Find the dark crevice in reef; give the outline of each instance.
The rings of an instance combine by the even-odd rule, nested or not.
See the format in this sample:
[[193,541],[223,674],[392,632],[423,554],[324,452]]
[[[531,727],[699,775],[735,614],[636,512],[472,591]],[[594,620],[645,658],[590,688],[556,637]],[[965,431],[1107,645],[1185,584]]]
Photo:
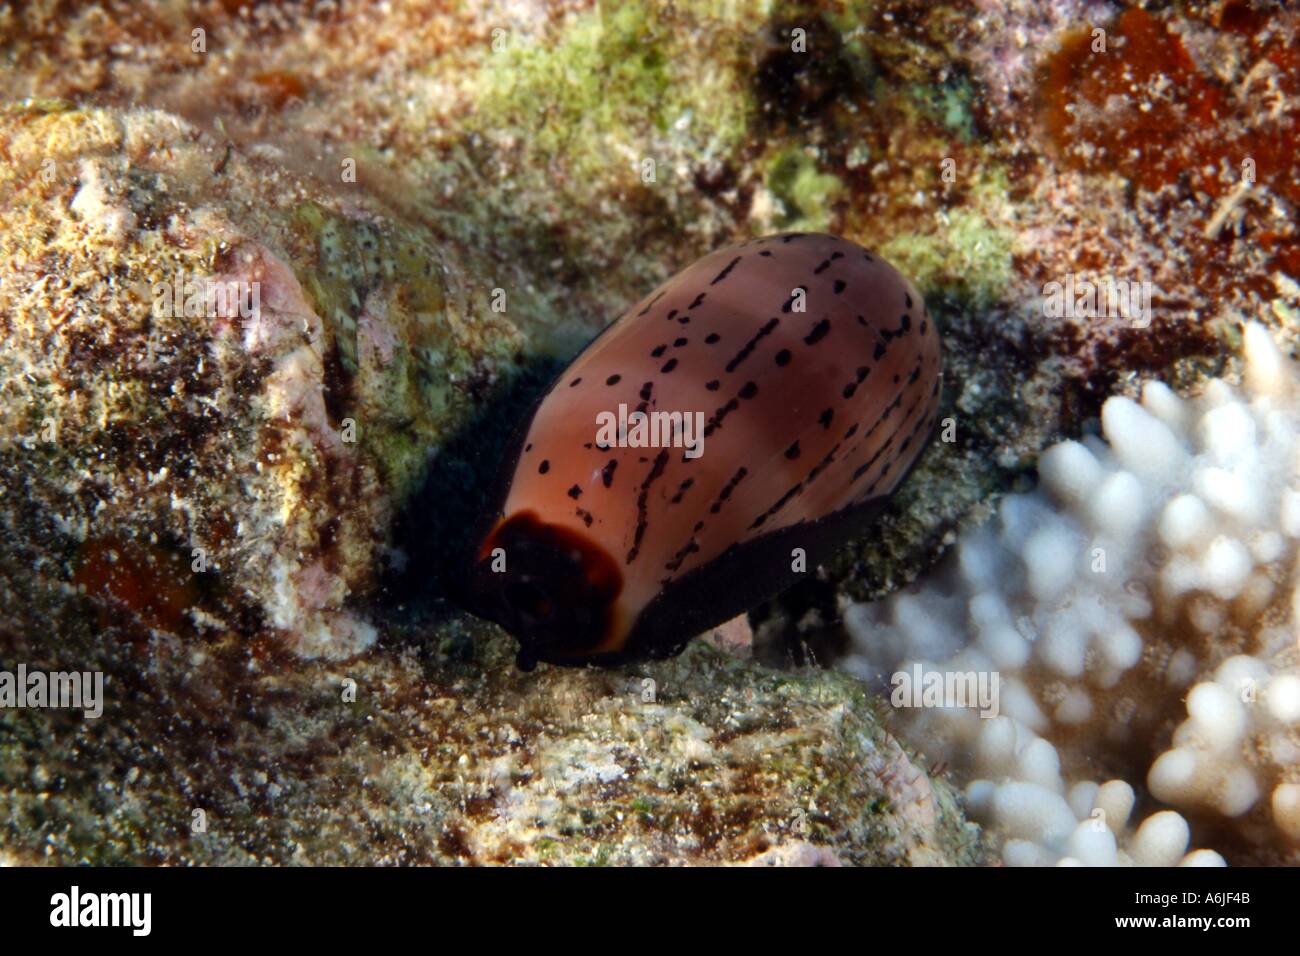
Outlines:
[[375,615],[391,617],[394,622],[444,618],[455,613],[476,543],[487,530],[489,500],[503,479],[502,470],[509,464],[502,459],[515,444],[518,431],[523,428],[535,404],[568,363],[551,357],[531,357],[523,359],[519,372],[503,387],[484,397],[476,413],[439,450],[420,488],[412,495],[394,521],[393,546],[401,558],[383,575],[375,604]]
[[833,582],[810,577],[751,611],[749,617],[755,632],[754,655],[761,663],[777,668],[800,668],[806,666],[826,666],[843,656],[848,651],[848,635],[840,625],[837,601],[838,591]]
[[[768,26],[765,51],[756,66],[754,77],[754,90],[760,109],[760,123],[772,132],[783,132],[814,125],[821,120],[822,114],[841,98],[854,90],[853,68],[845,55],[840,34],[820,16],[810,11],[806,16],[775,19]],[[805,30],[805,45],[803,51],[793,49],[794,29]]]

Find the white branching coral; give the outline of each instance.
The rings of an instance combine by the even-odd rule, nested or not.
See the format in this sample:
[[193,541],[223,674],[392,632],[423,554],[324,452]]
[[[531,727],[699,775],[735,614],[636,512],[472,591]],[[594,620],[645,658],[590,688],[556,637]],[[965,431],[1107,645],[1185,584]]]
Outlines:
[[1015,864],[1300,863],[1300,380],[1262,325],[1245,328],[1243,381],[1238,387],[1214,379],[1193,399],[1182,399],[1161,383],[1146,384],[1139,401],[1112,396],[1101,411],[1103,436],[1063,442],[1043,453],[1038,490],[1004,498],[994,519],[960,539],[953,555],[919,586],[879,603],[845,608],[854,651],[841,666],[886,689],[906,681],[951,689],[958,674],[997,688],[995,707],[938,693],[932,705],[899,710],[903,736],[966,781],[971,812],[1000,836],[1004,861]]

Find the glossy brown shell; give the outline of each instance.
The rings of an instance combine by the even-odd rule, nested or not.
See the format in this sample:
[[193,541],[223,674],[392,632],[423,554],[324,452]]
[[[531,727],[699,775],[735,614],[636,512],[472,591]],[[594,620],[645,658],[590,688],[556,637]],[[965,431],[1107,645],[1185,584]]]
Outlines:
[[[601,633],[577,658],[618,659],[651,605],[662,607],[679,583],[694,578],[693,602],[710,566],[743,553],[784,566],[780,581],[789,579],[790,550],[800,546],[799,529],[817,527],[820,543],[839,544],[833,516],[854,514],[889,495],[919,454],[938,413],[942,371],[940,339],[919,292],[889,264],[850,241],[829,235],[792,234],[758,239],[720,250],[693,263],[631,308],[583,351],[543,397],[525,431],[497,514],[497,531],[518,515],[576,536],[613,561],[622,576]],[[631,410],[704,413],[702,455],[691,459],[682,448],[599,447],[596,416],[617,411],[621,403]],[[640,634],[638,656],[654,652],[654,644],[679,648],[692,634]],[[665,616],[673,627],[693,626],[718,615],[697,612]],[[767,556],[752,544],[779,534],[781,545]],[[746,567],[716,576],[719,583],[746,577]],[[734,603],[718,595],[717,613],[735,614]],[[486,557],[496,540],[490,533],[478,555]]]

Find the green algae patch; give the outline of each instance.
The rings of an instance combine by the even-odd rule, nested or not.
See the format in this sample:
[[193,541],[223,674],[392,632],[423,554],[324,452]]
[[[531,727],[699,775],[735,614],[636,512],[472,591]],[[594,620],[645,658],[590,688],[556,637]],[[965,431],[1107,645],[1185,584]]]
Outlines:
[[691,70],[692,23],[660,12],[654,4],[639,0],[627,4],[609,3],[570,19],[555,37],[507,34],[482,69],[474,128],[487,133],[507,132],[521,138],[519,145],[526,159],[546,164],[561,160],[579,188],[608,180],[615,168],[625,170],[624,184],[631,184],[640,175],[636,160],[655,157],[656,139],[691,128],[691,137],[718,153],[736,148],[744,140],[749,104],[736,93],[742,86],[734,72],[738,65],[720,61],[714,70]]
[[955,77],[936,86],[927,85],[914,87],[911,91],[911,95],[922,113],[943,128],[946,132],[957,135],[963,143],[973,143],[976,139],[976,123],[972,108],[978,92],[965,77]]
[[[607,321],[669,274],[680,260],[685,236],[699,255],[708,250],[709,238],[734,228],[735,213],[709,193],[734,191],[743,166],[753,112],[750,30],[762,19],[748,3],[717,9],[704,4],[660,5],[606,3],[531,30],[507,27],[467,81],[473,107],[464,117],[445,169],[468,188],[461,193],[474,212],[452,225],[492,246],[501,264],[497,277],[516,269],[520,274],[513,301],[535,351],[570,355]],[[718,184],[701,191],[700,181]]]
[[357,424],[356,441],[375,456],[398,500],[403,499],[417,484],[430,449],[448,436],[448,423],[462,420],[477,404],[464,394],[464,383],[478,381],[486,385],[494,367],[508,369],[519,344],[509,321],[490,310],[490,296],[478,287],[456,294],[450,283],[465,270],[424,230],[349,217],[310,201],[295,208],[292,221],[309,255],[296,267],[306,293],[325,324],[332,362],[330,412],[337,422],[349,417]]
[[801,148],[787,148],[777,153],[768,164],[765,183],[768,189],[781,204],[781,211],[775,218],[776,224],[781,230],[825,232],[829,227],[834,202],[844,194],[844,185],[837,176],[820,170],[815,158]]
[[[970,208],[961,208],[946,214],[941,224],[932,231],[898,237],[884,242],[879,251],[905,274],[910,275],[926,296],[940,294],[966,301],[974,308],[984,308],[1005,298],[1013,277],[1012,262],[1014,235],[991,215],[999,215],[997,205],[1006,197],[995,182],[975,187],[976,198]],[[982,207],[981,195],[995,205]]]

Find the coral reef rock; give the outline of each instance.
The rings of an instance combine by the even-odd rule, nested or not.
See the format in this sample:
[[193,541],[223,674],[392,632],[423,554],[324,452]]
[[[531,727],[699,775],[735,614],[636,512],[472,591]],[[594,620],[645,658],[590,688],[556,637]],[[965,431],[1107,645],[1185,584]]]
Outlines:
[[[50,863],[547,864],[959,865],[987,859],[978,828],[964,820],[955,788],[925,772],[879,724],[879,708],[858,680],[832,672],[782,673],[751,666],[700,644],[679,659],[624,672],[541,667],[527,676],[512,668],[512,641],[486,625],[475,634],[477,653],[421,645],[418,631],[394,635],[398,645],[345,662],[254,658],[236,641],[184,649],[159,645],[144,662],[132,647],[96,664],[108,671],[104,717],[25,709],[0,711],[0,859]],[[38,648],[5,646],[36,666],[51,665]]]
[[26,104],[0,114],[0,135],[8,160],[0,171],[0,300],[0,484],[0,602],[40,621],[80,591],[121,629],[189,634],[226,628],[273,633],[305,656],[346,657],[374,643],[375,627],[349,607],[349,596],[372,588],[396,507],[413,489],[439,442],[473,406],[475,389],[511,369],[521,336],[472,291],[470,264],[423,226],[395,217],[344,181],[331,188],[289,174],[271,157],[226,148],[170,114],[154,111],[77,110],[62,104]]

